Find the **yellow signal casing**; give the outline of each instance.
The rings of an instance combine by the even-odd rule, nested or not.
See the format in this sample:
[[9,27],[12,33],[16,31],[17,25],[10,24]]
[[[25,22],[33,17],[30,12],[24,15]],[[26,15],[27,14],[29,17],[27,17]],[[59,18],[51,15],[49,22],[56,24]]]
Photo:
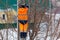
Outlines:
[[[28,16],[27,11],[28,13],[28,8],[24,7],[26,8],[18,8],[18,20],[28,20]],[[23,25],[24,24],[19,23],[19,31],[22,32],[27,32],[28,26],[28,21],[27,23]]]
[[28,20],[28,13],[27,15],[28,8],[18,8],[18,20]]

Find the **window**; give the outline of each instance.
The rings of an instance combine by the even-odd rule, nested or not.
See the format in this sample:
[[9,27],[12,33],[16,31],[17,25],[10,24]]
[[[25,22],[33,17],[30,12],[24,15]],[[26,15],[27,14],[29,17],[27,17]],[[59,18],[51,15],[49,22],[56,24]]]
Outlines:
[[5,19],[5,14],[3,14],[3,19]]

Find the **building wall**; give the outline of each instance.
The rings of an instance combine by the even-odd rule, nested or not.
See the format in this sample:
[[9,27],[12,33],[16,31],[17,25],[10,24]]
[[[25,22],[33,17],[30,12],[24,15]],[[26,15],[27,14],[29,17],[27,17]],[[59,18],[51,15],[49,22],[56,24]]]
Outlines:
[[[16,22],[17,16],[17,15],[16,11],[12,9],[8,9],[8,12],[7,10],[1,11],[0,12],[0,23],[12,23]],[[3,15],[5,15],[5,19],[3,19]]]

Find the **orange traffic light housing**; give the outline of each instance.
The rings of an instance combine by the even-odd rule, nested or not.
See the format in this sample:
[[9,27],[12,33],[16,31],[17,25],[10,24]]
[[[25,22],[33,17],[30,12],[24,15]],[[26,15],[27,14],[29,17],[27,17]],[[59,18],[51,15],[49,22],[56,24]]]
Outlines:
[[28,20],[28,16],[27,11],[28,13],[28,8],[26,7],[24,8],[18,8],[18,20]]
[[18,22],[19,28],[19,30],[21,38],[25,38],[27,35],[28,23],[28,12],[27,14],[28,10],[28,7],[24,6],[26,5],[22,5],[22,6],[18,8],[18,20],[19,24]]
[[21,21],[21,22],[19,22],[19,28],[20,32],[26,32],[28,27],[28,22],[23,25],[24,24],[20,23],[26,21],[28,21],[28,13],[27,15],[28,8],[26,7],[24,8],[18,8],[18,20]]

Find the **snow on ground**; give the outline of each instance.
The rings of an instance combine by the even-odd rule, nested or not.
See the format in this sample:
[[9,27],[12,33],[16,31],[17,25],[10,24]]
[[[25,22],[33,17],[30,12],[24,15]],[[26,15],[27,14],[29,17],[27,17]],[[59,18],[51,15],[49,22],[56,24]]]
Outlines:
[[[8,40],[17,40],[17,38],[18,36],[17,36],[19,34],[16,31],[18,30],[16,29],[16,31],[14,29],[8,29],[8,32],[7,29],[0,30],[0,33],[2,33],[2,36],[3,36],[3,40],[6,40],[7,36],[6,34],[8,33]],[[2,39],[0,35],[0,39]],[[1,34],[0,34],[1,35]]]
[[55,19],[59,20],[60,16],[60,14],[56,14]]
[[28,31],[27,35],[26,40],[30,40],[29,33]]
[[60,38],[58,39],[56,40],[60,40]]

